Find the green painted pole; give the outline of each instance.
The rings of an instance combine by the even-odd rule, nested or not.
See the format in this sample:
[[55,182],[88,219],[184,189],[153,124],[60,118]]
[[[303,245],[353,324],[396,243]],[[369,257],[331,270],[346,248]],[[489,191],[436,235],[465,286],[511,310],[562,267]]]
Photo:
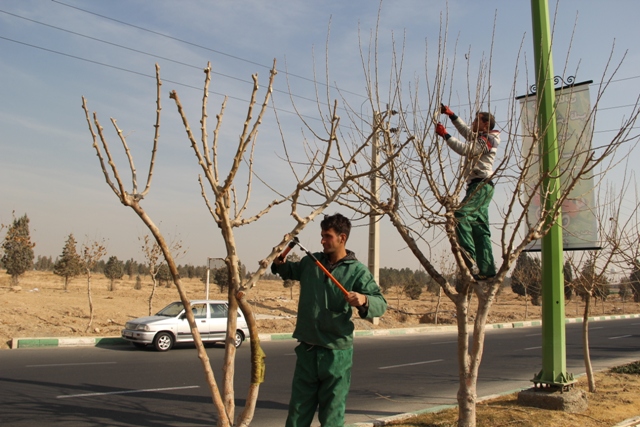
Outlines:
[[[563,386],[573,381],[573,376],[566,373],[566,339],[564,301],[563,250],[561,220],[559,216],[542,240],[542,350],[543,354],[542,369],[532,381],[537,384],[552,386]],[[538,118],[538,132],[542,164],[541,169],[544,179],[541,192],[545,207],[549,210],[558,200],[560,189],[560,182],[558,170],[559,156],[554,105],[555,100],[554,77],[548,4],[548,0],[531,0],[534,50],[536,71],[537,98],[539,107]],[[550,224],[554,219],[550,214],[545,220]]]

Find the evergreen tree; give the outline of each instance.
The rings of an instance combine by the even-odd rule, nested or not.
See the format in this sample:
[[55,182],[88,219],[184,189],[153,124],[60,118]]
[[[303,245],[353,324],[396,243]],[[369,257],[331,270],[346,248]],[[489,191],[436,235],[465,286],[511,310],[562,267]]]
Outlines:
[[34,269],[38,271],[51,271],[55,265],[51,257],[41,256],[39,255],[36,260],[34,264]]
[[13,285],[18,285],[18,278],[28,270],[33,269],[34,254],[33,247],[36,245],[30,241],[29,220],[26,214],[24,216],[16,219],[14,218],[13,224],[9,227],[2,246],[4,253],[2,257],[2,262],[7,274],[11,275],[11,281]]
[[573,274],[571,264],[567,259],[563,267],[564,281],[564,288],[565,300],[570,301],[573,293],[571,285],[573,281]]
[[77,251],[76,242],[72,234],[70,234],[63,248],[61,256],[57,260],[53,269],[53,273],[64,278],[64,290],[68,290],[68,284],[69,280],[81,274],[83,266],[81,258]]
[[115,280],[120,279],[124,276],[124,266],[123,262],[119,260],[116,256],[111,256],[105,265],[104,270],[104,274],[110,281],[110,291],[115,291]]
[[628,279],[634,298],[634,302],[640,302],[640,260],[634,259],[632,262],[633,269],[631,274]]
[[162,284],[164,283],[165,287],[171,287],[172,278],[171,273],[167,264],[163,263],[158,269],[157,276],[158,281]]
[[540,305],[541,287],[542,280],[541,277],[541,264],[539,259],[528,255],[523,251],[518,258],[511,277],[511,287],[513,292],[522,296],[529,296],[533,305]]
[[124,265],[124,270],[129,277],[129,279],[132,279],[135,274],[137,270],[137,262],[133,260],[133,258],[127,260]]

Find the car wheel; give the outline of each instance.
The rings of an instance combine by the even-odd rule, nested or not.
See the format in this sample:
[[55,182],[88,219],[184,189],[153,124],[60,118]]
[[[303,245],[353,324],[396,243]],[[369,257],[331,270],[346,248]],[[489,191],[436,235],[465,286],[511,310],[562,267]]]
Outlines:
[[142,349],[146,347],[146,344],[137,342],[132,342],[133,346],[137,348]]
[[156,350],[162,352],[170,350],[173,347],[174,341],[173,335],[167,332],[160,332],[155,336],[154,341],[154,346]]
[[244,335],[240,331],[236,331],[234,339],[234,346],[238,349],[241,345],[244,339]]

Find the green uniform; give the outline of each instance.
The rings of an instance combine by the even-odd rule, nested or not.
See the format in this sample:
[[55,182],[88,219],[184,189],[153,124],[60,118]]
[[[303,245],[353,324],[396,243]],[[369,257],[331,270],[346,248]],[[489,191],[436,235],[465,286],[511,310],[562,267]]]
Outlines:
[[[460,208],[455,212],[455,216],[458,221],[456,232],[459,243],[470,259],[465,262],[477,278],[484,278],[493,277],[496,273],[492,249],[489,219],[489,206],[494,193],[494,185],[491,179],[493,175],[493,165],[500,142],[500,133],[494,130],[484,133],[476,133],[460,118],[455,115],[450,116],[455,127],[466,140],[466,143],[448,134],[444,136],[448,146],[460,155],[469,157],[473,166],[467,178],[467,191]],[[473,262],[477,264],[478,272],[474,273]]]
[[[296,349],[297,359],[286,427],[310,426],[315,412],[319,406],[319,419],[322,426],[343,426],[347,395],[349,391],[353,349],[353,334],[354,326],[351,320],[353,309],[345,300],[341,290],[320,270],[311,257],[306,256],[299,262],[286,262],[280,266],[272,265],[272,272],[279,274],[282,278],[300,281],[301,287],[297,321],[293,336],[301,342]],[[360,316],[366,318],[379,317],[386,311],[387,303],[369,270],[355,258],[354,252],[348,251],[348,255],[333,266],[329,265],[328,258],[324,253],[315,253],[316,257],[348,291],[358,292],[368,297],[368,309]]]

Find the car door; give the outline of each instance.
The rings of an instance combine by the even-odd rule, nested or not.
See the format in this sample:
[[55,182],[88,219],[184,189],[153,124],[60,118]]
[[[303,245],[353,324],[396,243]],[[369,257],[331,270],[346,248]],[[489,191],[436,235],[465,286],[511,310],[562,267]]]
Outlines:
[[210,328],[209,332],[212,340],[219,341],[224,341],[226,337],[227,319],[228,308],[226,304],[222,303],[209,303],[210,313]]
[[[191,306],[194,316],[196,325],[203,341],[210,339],[209,327],[209,323],[207,309],[208,308],[206,303],[195,303]],[[189,324],[185,314],[183,313],[180,317],[178,324],[178,328],[176,340],[179,342],[186,342],[193,341],[193,338]]]

